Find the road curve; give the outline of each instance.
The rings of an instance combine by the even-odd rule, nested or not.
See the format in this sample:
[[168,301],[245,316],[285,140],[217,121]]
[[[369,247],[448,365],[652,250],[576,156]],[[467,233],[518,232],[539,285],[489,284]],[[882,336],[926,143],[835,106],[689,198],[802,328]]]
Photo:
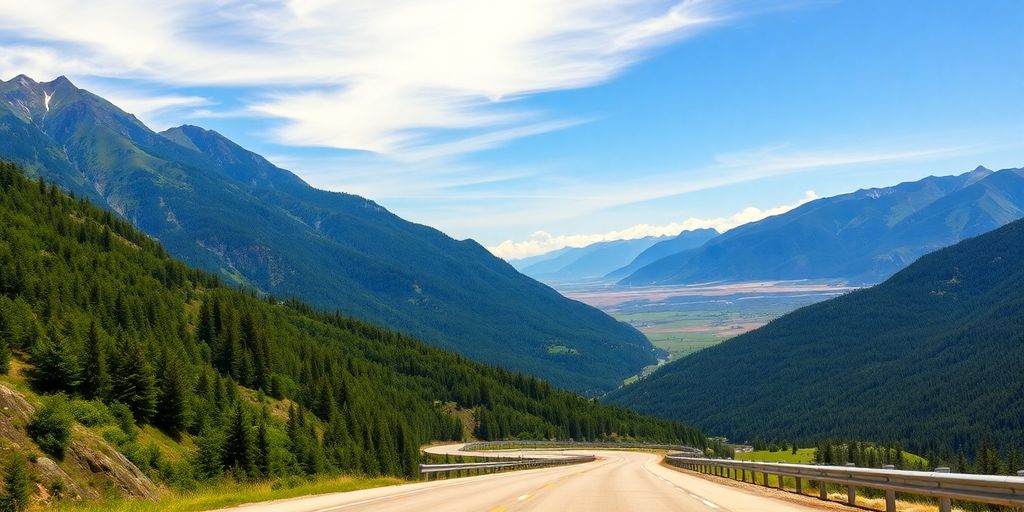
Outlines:
[[640,452],[589,450],[574,450],[573,454],[594,454],[598,460],[590,463],[402,485],[247,505],[223,510],[237,512],[333,512],[337,511],[386,512],[472,511],[477,512],[583,511],[594,512],[642,511],[753,512],[798,512],[821,510],[747,492],[742,489],[720,484],[661,466],[659,455]]

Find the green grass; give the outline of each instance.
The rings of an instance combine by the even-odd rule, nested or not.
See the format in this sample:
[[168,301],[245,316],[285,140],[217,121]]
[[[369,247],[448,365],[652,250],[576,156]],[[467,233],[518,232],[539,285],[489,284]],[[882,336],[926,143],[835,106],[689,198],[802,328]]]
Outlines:
[[274,485],[269,482],[249,484],[226,483],[193,492],[170,495],[155,501],[131,500],[118,500],[102,502],[78,503],[61,503],[53,508],[58,512],[196,512],[236,506],[242,504],[337,492],[345,492],[404,483],[405,481],[394,478],[365,478],[342,476],[344,477],[322,478],[291,485]]
[[[814,462],[815,448],[799,448],[796,454],[792,454],[791,450],[786,450],[774,452],[764,450],[744,453],[738,453],[734,456],[736,460],[742,460],[764,462],[781,462],[797,464],[809,464]],[[903,451],[904,466],[910,467],[919,465],[926,466],[928,461],[921,456]]]
[[612,312],[613,316],[618,320],[627,322],[641,331],[657,347],[669,352],[672,360],[678,360],[700,350],[716,345],[742,332],[738,329],[732,329],[733,325],[751,322],[764,323],[775,315],[758,312],[710,310],[676,311]]
[[799,448],[795,454],[788,450],[773,452],[765,450],[742,453],[737,453],[734,459],[741,460],[767,462],[781,462],[799,464],[804,464],[813,463],[815,452],[815,448]]
[[547,353],[551,354],[568,355],[576,355],[579,353],[577,349],[569,347],[562,345],[547,345]]

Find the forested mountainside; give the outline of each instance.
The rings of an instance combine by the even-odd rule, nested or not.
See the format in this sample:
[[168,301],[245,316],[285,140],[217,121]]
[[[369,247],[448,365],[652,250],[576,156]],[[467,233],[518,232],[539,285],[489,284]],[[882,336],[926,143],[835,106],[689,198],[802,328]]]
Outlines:
[[1024,441],[1024,220],[925,256],[880,285],[800,309],[749,333],[664,366],[650,377],[612,394],[611,401],[632,406],[641,411],[684,421],[737,440],[766,436],[808,442],[828,438],[894,441],[917,453],[971,454],[981,445],[993,446],[1006,453],[1024,453]]
[[[41,394],[49,418],[68,418],[68,401],[90,414],[76,414],[81,423],[64,443],[92,434],[106,438],[152,478],[168,485],[194,486],[225,472],[242,479],[341,472],[412,476],[419,458],[419,445],[433,441],[462,439],[464,426],[458,417],[476,418],[466,425],[481,439],[528,438],[633,439],[705,445],[701,432],[676,422],[648,418],[618,407],[601,405],[528,376],[482,365],[400,334],[334,313],[322,313],[297,301],[262,297],[219,284],[218,277],[175,261],[156,242],[110,212],[62,193],[56,186],[26,179],[12,164],[0,164],[0,351],[5,393],[27,380],[33,394]],[[37,443],[16,446],[29,454],[63,452],[52,437],[33,435]],[[135,424],[157,428],[169,436],[162,444],[139,446]],[[34,479],[45,479],[40,465],[34,464]]]
[[593,395],[612,389],[656,360],[656,350],[641,333],[594,308],[565,298],[550,288],[523,275],[472,240],[457,241],[432,228],[403,220],[374,202],[357,196],[318,190],[217,133],[189,125],[158,133],[102,98],[74,86],[66,77],[42,84],[21,76],[0,84],[0,157],[21,164],[31,176],[40,176],[117,213],[157,240],[176,258],[216,274],[224,280],[280,296],[295,296],[321,309],[339,309],[356,318],[380,324],[480,361],[539,376],[557,385]]
[[1024,216],[1024,169],[1007,169],[996,172],[980,167],[971,172],[956,176],[931,177],[890,187],[870,189],[812,201],[786,213],[732,229],[696,249],[675,253],[640,268],[619,283],[634,285],[691,283],[717,281],[793,280],[825,278],[872,284],[880,282],[925,254],[997,228]]

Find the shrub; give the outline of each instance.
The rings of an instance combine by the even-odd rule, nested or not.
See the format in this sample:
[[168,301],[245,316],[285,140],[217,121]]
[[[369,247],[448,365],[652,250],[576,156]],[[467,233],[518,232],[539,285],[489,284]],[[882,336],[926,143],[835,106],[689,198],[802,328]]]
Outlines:
[[28,433],[44,452],[62,461],[66,448],[70,443],[74,418],[71,413],[67,397],[61,393],[47,399],[42,407],[37,411],[28,427]]
[[108,407],[120,429],[126,435],[131,442],[137,439],[137,431],[133,414],[128,406],[120,402],[114,402]]
[[115,422],[115,418],[108,407],[102,401],[96,400],[89,401],[78,399],[74,399],[69,402],[70,410],[74,418],[80,423],[89,427],[112,424]]

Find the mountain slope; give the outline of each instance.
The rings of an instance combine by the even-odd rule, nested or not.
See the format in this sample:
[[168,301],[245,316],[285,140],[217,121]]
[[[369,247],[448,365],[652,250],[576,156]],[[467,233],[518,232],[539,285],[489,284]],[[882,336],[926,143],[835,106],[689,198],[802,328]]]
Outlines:
[[575,249],[571,247],[565,247],[563,248],[534,256],[518,259],[508,261],[513,267],[520,271],[534,264],[553,259]]
[[653,347],[639,332],[584,304],[569,300],[551,289],[524,276],[471,240],[456,241],[431,228],[405,221],[371,201],[352,195],[321,191],[214,132],[186,125],[159,135],[108,102],[61,79],[44,84],[20,77],[0,84],[0,130],[13,136],[0,142],[0,157],[7,158],[75,193],[114,210],[160,242],[177,258],[215,273],[230,282],[251,286],[278,296],[296,296],[319,307],[338,308],[358,318],[381,323],[481,361],[531,373],[587,394],[609,389],[655,360]]
[[[396,333],[336,314],[320,313],[299,302],[268,300],[220,284],[214,275],[187,267],[169,257],[160,245],[107,211],[61,194],[56,186],[28,181],[9,164],[0,163],[0,381],[47,396],[46,401],[67,402],[55,393],[66,393],[72,398],[75,426],[64,467],[96,484],[109,473],[139,472],[126,460],[115,465],[91,451],[104,450],[114,460],[124,459],[99,438],[106,439],[152,478],[187,489],[234,477],[245,480],[338,473],[415,476],[421,443],[460,439],[466,426],[483,439],[538,438],[608,439],[620,437],[705,444],[702,434],[681,424],[648,418],[553,388],[543,381],[476,363]],[[24,450],[36,460],[38,447],[24,440],[29,407],[0,384],[0,429],[6,450]],[[37,457],[38,480],[49,487],[42,457]],[[474,418],[463,425],[452,410]],[[154,496],[152,485],[135,495]]]
[[698,248],[720,234],[714,229],[705,228],[685,231],[675,237],[661,241],[651,246],[639,254],[626,265],[609,272],[606,277],[610,279],[620,279],[629,275],[641,268],[662,258],[685,251]]
[[596,243],[580,248],[573,248],[563,252],[556,257],[521,268],[524,274],[546,282],[581,280],[599,278],[631,261],[639,254],[658,242],[663,241],[665,237],[645,237],[645,238],[626,240],[616,240]]
[[1024,221],[1018,221],[997,230],[925,256],[880,285],[807,307],[782,317],[757,330],[665,366],[649,378],[613,394],[612,400],[646,412],[688,421],[739,440],[762,436],[806,440],[832,437],[899,441],[912,450],[923,452],[940,446],[971,452],[984,437],[1004,448],[1024,448],[1024,252]]
[[891,275],[925,253],[983,233],[1024,216],[1024,169],[1008,169],[994,173],[979,166],[975,171],[957,176],[934,177],[881,189],[871,189],[813,201],[786,213],[733,229],[695,250],[673,255],[648,264],[622,280],[623,284],[659,284],[722,281],[827,278],[842,278],[860,282],[877,282]]

